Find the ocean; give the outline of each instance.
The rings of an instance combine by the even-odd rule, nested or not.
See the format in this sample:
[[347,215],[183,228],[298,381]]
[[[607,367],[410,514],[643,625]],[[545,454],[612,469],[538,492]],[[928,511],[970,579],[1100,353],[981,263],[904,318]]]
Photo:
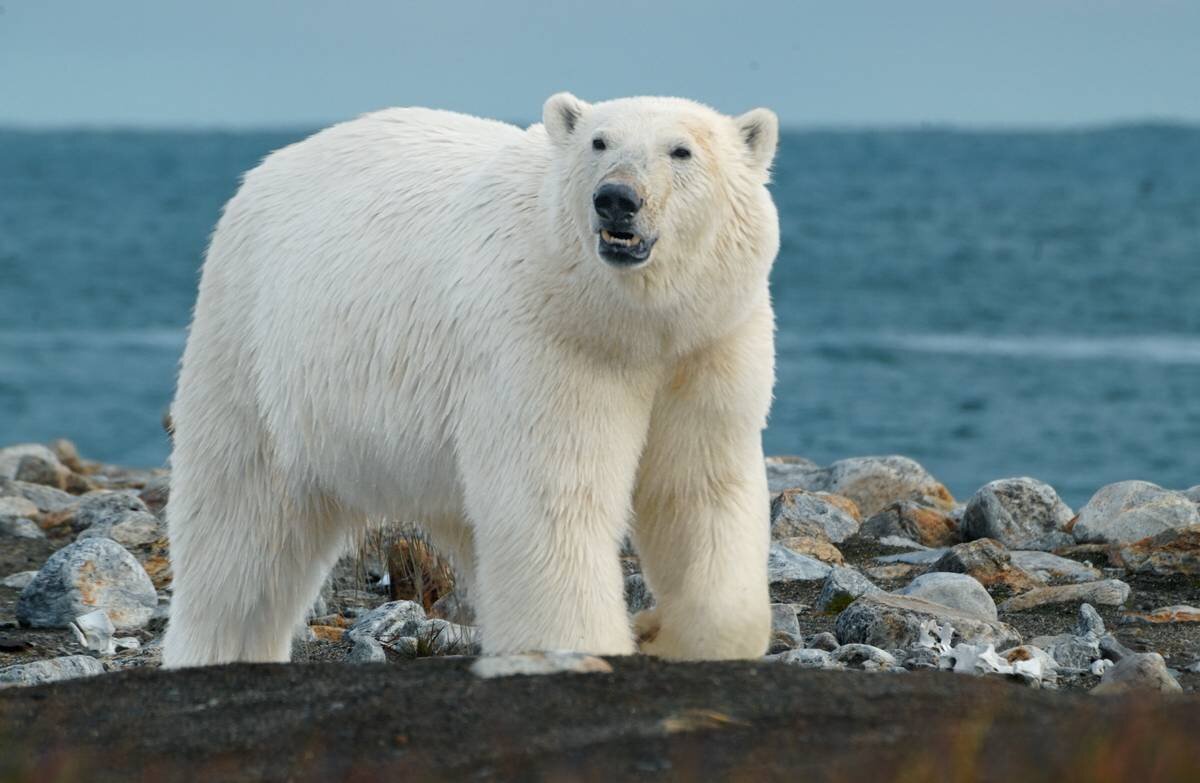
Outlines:
[[[992,478],[1028,475],[1049,482],[1076,508],[1104,483],[1137,478],[1180,489],[1200,481],[1200,127],[1131,125],[1093,130],[972,132],[943,129],[785,132],[772,188],[782,218],[782,248],[771,280],[779,327],[776,399],[764,440],[767,453],[801,455],[823,463],[850,456],[901,453],[921,462],[963,500]],[[140,466],[163,465],[170,449],[160,421],[170,400],[207,237],[242,173],[269,152],[309,132],[0,131],[0,445],[69,436],[87,457]]]

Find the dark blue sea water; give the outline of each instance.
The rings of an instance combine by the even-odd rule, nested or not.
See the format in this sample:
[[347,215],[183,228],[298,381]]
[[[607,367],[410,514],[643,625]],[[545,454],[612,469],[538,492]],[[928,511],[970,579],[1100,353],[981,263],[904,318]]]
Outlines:
[[[923,462],[962,498],[991,478],[1029,474],[1049,481],[1075,506],[1106,482],[1137,477],[1180,489],[1200,481],[1200,128],[1133,126],[1084,132],[853,131],[785,133],[773,188],[782,218],[783,248],[772,280],[779,321],[779,382],[766,448],[826,462],[852,455],[902,452]],[[305,133],[0,131],[0,444],[70,436],[86,455],[129,464],[160,465],[169,451],[159,420],[170,399],[207,235],[244,169]]]

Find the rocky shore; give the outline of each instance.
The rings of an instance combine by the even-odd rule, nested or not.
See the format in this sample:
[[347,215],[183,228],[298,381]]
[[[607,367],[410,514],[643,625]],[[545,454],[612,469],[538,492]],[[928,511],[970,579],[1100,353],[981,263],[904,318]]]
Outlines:
[[[1073,511],[1050,486],[1029,477],[991,481],[962,503],[920,465],[904,457],[864,457],[822,466],[797,458],[768,458],[772,544],[769,566],[774,622],[772,648],[762,663],[708,665],[710,674],[760,682],[767,691],[794,682],[844,683],[848,693],[867,687],[862,678],[899,678],[897,687],[929,695],[954,692],[960,710],[966,693],[1045,692],[1030,704],[1061,703],[1072,716],[1091,701],[1065,692],[1080,691],[1173,703],[1182,698],[1198,714],[1194,693],[1200,683],[1200,486],[1178,492],[1136,480],[1100,487],[1084,507]],[[92,700],[123,690],[172,689],[200,676],[217,689],[227,668],[230,684],[262,671],[267,679],[359,677],[352,672],[434,672],[453,680],[488,682],[518,674],[549,673],[560,688],[565,672],[607,672],[604,677],[691,679],[697,668],[558,655],[471,662],[479,643],[469,607],[456,603],[451,573],[423,543],[402,533],[380,533],[336,567],[294,649],[294,659],[323,667],[227,667],[191,673],[155,673],[172,589],[163,517],[169,498],[169,474],[163,470],[135,470],[83,460],[68,441],[0,447],[0,745],[46,720],[24,693],[43,693],[64,709],[99,710]],[[630,611],[651,605],[635,552],[627,547],[624,557]],[[45,753],[16,744],[25,765],[3,773],[43,768]],[[737,728],[710,716],[700,721],[706,731]],[[104,714],[119,726],[122,701]],[[863,724],[845,731],[878,732],[880,727]],[[440,668],[422,659],[452,657]]]

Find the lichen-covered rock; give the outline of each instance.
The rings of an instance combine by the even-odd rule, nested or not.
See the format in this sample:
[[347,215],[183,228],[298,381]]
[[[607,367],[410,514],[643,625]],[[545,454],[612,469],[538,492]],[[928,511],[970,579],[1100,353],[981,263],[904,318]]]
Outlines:
[[770,548],[768,558],[768,579],[770,584],[775,584],[793,581],[815,581],[824,579],[831,570],[831,566],[815,558],[794,552],[775,542]]
[[1012,562],[1010,554],[1002,545],[991,539],[980,539],[954,546],[934,563],[931,570],[969,574],[986,587],[1003,586],[1015,592],[1025,591],[1041,585],[1041,582]]
[[1109,485],[1099,490],[1080,511],[1072,530],[1075,540],[1081,543],[1130,543],[1174,529],[1200,525],[1200,508],[1182,493],[1167,490],[1146,481],[1126,481]]
[[37,506],[32,502],[20,496],[7,496],[5,497],[0,497],[0,520],[26,518],[37,516],[39,513]]
[[816,611],[827,614],[838,613],[860,596],[872,592],[880,592],[880,588],[852,567],[834,567],[826,578],[821,591],[813,606]]
[[77,542],[61,549],[51,556],[29,585],[24,588],[18,601],[16,614],[19,621],[26,626],[66,628],[76,617],[98,609],[105,610],[116,628],[121,630],[138,628],[150,620],[158,603],[157,593],[144,568],[130,553],[114,541],[106,538],[95,538]]
[[859,643],[872,645],[884,649],[905,649],[914,645],[921,637],[922,624],[932,620],[939,625],[948,624],[953,627],[957,639],[967,643],[991,644],[1001,648],[1021,644],[1020,633],[1004,623],[982,619],[976,615],[918,598],[884,593],[869,593],[858,598],[838,616],[835,626],[836,636],[841,644]]
[[864,522],[861,531],[863,535],[880,539],[894,536],[909,539],[923,546],[934,547],[950,546],[961,541],[958,524],[953,516],[943,510],[922,505],[912,501],[901,501],[887,506]]
[[1128,584],[1120,580],[1110,579],[1084,583],[1036,588],[1006,601],[999,607],[1001,611],[1008,612],[1024,611],[1036,607],[1052,604],[1082,602],[1111,606],[1121,606],[1128,600],[1131,590]]
[[1048,552],[1028,550],[1015,550],[1010,552],[1011,562],[1043,582],[1086,582],[1101,579],[1103,575],[1100,570],[1090,565],[1056,555]]
[[859,520],[847,510],[846,503],[833,502],[829,493],[816,493],[798,489],[789,489],[774,497],[771,506],[771,529],[773,538],[778,539],[797,537],[825,537],[833,543],[841,543],[859,531]]
[[967,574],[946,572],[932,572],[918,577],[905,587],[896,592],[900,595],[912,596],[970,613],[986,620],[998,620],[996,605],[990,595],[979,581]]
[[968,502],[963,515],[962,528],[963,538],[967,540],[990,538],[998,541],[1011,549],[1049,550],[1072,544],[1074,539],[1065,530],[1075,514],[1048,484],[1027,477],[991,481],[982,487]]
[[1111,563],[1139,574],[1149,574],[1159,576],[1183,575],[1200,576],[1200,524],[1187,527],[1171,529],[1133,543],[1114,547],[1110,554]]
[[1174,605],[1159,608],[1149,612],[1139,613],[1130,613],[1122,619],[1127,622],[1143,624],[1155,624],[1200,623],[1200,608],[1186,605]]
[[109,516],[85,529],[78,537],[79,540],[97,537],[107,537],[126,547],[137,547],[152,544],[165,536],[165,531],[159,518],[149,512],[133,511],[118,515]]
[[78,504],[79,498],[57,488],[22,481],[0,478],[0,497],[20,497],[34,504],[39,514],[58,513],[74,507]]
[[0,668],[0,688],[19,686],[27,686],[83,677],[93,676],[104,673],[105,669],[99,660],[86,655],[73,655],[37,661]]
[[45,534],[35,522],[28,518],[7,516],[0,515],[0,538],[7,537],[31,539],[45,539]]
[[0,448],[0,478],[17,479],[22,463],[29,457],[32,462],[43,463],[65,469],[61,464],[52,450],[40,444],[20,444],[12,446]]
[[1149,692],[1154,691],[1170,693],[1177,693],[1182,691],[1180,684],[1168,670],[1161,655],[1152,652],[1131,655],[1122,659],[1104,673],[1101,683],[1091,690],[1094,695],[1109,695],[1140,691]]
[[791,537],[780,539],[778,544],[794,552],[812,557],[829,564],[834,565],[844,564],[844,557],[839,549],[823,535],[808,537]]

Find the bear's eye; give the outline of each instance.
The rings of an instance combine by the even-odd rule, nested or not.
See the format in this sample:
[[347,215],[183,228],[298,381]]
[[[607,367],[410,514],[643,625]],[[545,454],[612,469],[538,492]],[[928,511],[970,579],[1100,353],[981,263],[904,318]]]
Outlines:
[[605,142],[601,137],[597,137],[592,140],[592,148],[597,151],[604,151],[607,147]]
[[692,157],[691,151],[685,147],[675,147],[670,153],[672,158],[679,160],[686,160]]

